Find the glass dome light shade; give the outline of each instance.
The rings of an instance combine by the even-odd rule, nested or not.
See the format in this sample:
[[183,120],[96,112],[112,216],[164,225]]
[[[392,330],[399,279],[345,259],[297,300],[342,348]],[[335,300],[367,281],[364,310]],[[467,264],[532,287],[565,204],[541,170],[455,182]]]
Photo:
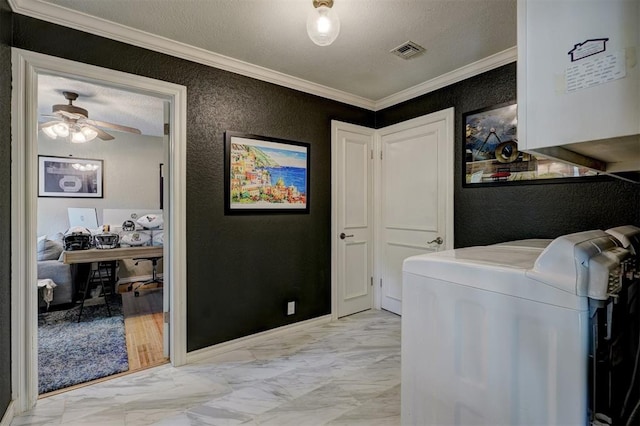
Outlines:
[[52,128],[52,126],[48,126],[50,127],[46,127],[42,128],[43,133],[47,136],[52,139],[57,139],[58,136],[57,135]]
[[59,137],[66,138],[69,134],[69,128],[68,124],[63,122],[59,122],[51,126],[46,127],[42,129],[45,134],[49,137],[53,139]]
[[97,131],[90,127],[82,127],[81,132],[85,137],[87,142],[96,138],[98,134]]
[[89,141],[93,139],[97,136],[97,132],[89,127],[83,127],[79,129],[75,129],[72,133],[71,142],[74,143],[84,143]]
[[62,122],[52,126],[53,131],[60,137],[67,137],[69,134],[69,127],[67,123]]
[[71,135],[71,142],[74,143],[83,143],[87,142],[87,141],[84,135],[80,132],[72,132]]
[[307,20],[307,31],[310,38],[314,43],[320,46],[327,46],[334,42],[340,31],[340,21],[333,9],[323,5],[322,5],[309,12]]

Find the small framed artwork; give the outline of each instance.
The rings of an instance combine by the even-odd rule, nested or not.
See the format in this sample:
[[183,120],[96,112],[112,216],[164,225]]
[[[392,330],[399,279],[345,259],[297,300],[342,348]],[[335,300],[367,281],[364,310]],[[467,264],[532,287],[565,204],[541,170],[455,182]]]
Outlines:
[[306,143],[228,131],[225,134],[225,214],[260,213],[309,213],[310,153],[310,145]]
[[526,183],[549,183],[549,179],[564,178],[577,178],[585,176],[595,176],[599,174],[592,170],[540,157],[523,152],[518,149],[517,126],[517,105],[514,101],[469,112],[463,114],[464,147],[463,156],[463,186],[490,186]]
[[38,197],[45,197],[97,198],[103,198],[103,161],[94,159],[83,159],[72,157],[64,157],[38,156]]

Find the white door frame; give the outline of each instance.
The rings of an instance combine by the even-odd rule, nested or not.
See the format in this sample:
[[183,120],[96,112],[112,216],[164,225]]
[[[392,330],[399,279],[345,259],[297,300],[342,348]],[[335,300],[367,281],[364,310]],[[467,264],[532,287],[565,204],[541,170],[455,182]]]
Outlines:
[[[380,310],[382,293],[379,284],[381,275],[380,266],[381,252],[380,231],[379,226],[381,222],[381,171],[382,163],[380,156],[382,148],[380,131],[391,130],[396,126],[429,124],[434,121],[445,120],[446,126],[447,160],[446,166],[448,176],[446,187],[445,217],[447,218],[446,240],[443,249],[452,249],[454,238],[454,157],[455,148],[454,133],[454,107],[442,110],[383,128],[375,130],[374,134],[373,195],[372,206],[374,210],[373,227],[374,260],[373,267],[374,278],[373,293],[373,301],[374,309]],[[338,252],[337,248],[338,240],[337,217],[338,211],[337,200],[337,176],[336,127],[348,129],[351,124],[332,120],[331,141],[331,159],[332,163],[331,174],[332,201],[331,216],[331,317],[333,321],[338,319],[337,303],[338,299],[338,286],[337,272]],[[353,126],[357,128],[361,126]]]
[[172,292],[171,296],[169,318],[171,326],[170,349],[171,362],[175,367],[186,363],[186,87],[162,81],[76,62],[12,47],[13,86],[12,91],[12,194],[11,198],[12,248],[11,302],[13,307],[11,319],[12,339],[12,398],[17,413],[23,412],[35,406],[38,395],[37,360],[37,293],[34,286],[37,279],[36,246],[37,220],[37,73],[57,74],[81,80],[99,81],[110,86],[167,99],[172,105],[170,126],[169,165],[169,191],[165,211],[168,228],[165,239],[165,278],[168,277]]
[[[332,120],[331,125],[331,216],[331,312],[332,320],[337,320],[339,315],[338,308],[338,284],[339,280],[338,273],[338,261],[339,246],[338,233],[343,230],[338,228],[339,202],[338,180],[339,156],[339,145],[338,132],[341,130],[360,134],[364,131],[369,131],[374,138],[372,149],[375,151],[375,137],[376,133],[375,129],[368,128],[343,122]],[[369,212],[372,213],[373,191],[368,195],[369,205]],[[375,229],[375,222],[371,213],[369,216],[373,222],[367,225],[373,230]],[[373,245],[375,239],[372,231],[369,240]],[[371,296],[375,301],[375,285]],[[371,255],[367,262],[373,263],[373,256]],[[373,187],[373,178],[369,184]],[[373,274],[373,267],[370,272]]]

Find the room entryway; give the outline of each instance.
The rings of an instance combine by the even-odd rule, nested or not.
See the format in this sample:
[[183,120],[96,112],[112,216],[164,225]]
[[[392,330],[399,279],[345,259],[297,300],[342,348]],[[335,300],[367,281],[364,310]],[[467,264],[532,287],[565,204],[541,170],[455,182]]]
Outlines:
[[168,362],[168,352],[163,337],[164,287],[163,279],[164,235],[171,232],[162,219],[165,194],[163,167],[168,154],[169,140],[165,133],[164,110],[170,108],[170,103],[162,98],[119,89],[93,80],[79,80],[73,77],[43,72],[38,73],[38,145],[37,243],[36,252],[38,286],[38,388],[41,396],[88,382]]
[[[13,48],[14,103],[12,153],[12,201],[16,233],[12,236],[12,291],[14,305],[25,315],[14,315],[13,357],[17,367],[13,383],[18,412],[34,406],[39,390],[40,340],[45,341],[41,328],[53,328],[49,357],[54,368],[62,371],[55,380],[70,376],[72,354],[65,349],[72,347],[76,357],[90,365],[79,376],[93,380],[155,365],[169,359],[173,365],[182,365],[186,359],[184,296],[185,274],[185,223],[184,216],[186,91],[184,87]],[[135,116],[136,108],[153,109],[147,102],[155,103],[157,123],[150,124]],[[124,104],[129,105],[121,116],[106,114],[117,110]],[[45,87],[62,100],[46,100]],[[45,102],[48,112],[41,111],[41,102]],[[147,129],[157,125],[156,133]],[[65,323],[67,328],[54,328]]]

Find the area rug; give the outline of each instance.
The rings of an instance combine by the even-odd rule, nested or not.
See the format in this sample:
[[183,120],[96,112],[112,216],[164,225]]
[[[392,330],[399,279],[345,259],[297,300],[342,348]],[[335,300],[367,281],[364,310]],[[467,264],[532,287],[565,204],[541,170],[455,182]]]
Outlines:
[[108,316],[107,309],[100,297],[99,304],[85,306],[82,313],[81,321],[77,323],[79,306],[67,310],[42,313],[38,317],[38,350],[39,394],[45,393],[126,371],[129,367],[127,354],[121,297],[115,294],[110,301],[112,317]]

